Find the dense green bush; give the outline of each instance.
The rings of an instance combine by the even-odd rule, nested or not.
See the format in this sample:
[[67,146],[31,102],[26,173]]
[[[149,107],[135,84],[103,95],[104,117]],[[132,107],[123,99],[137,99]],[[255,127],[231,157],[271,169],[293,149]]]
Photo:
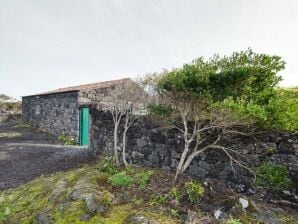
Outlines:
[[[230,56],[219,57],[218,55],[208,60],[200,57],[189,64],[185,64],[180,68],[175,69],[161,73],[156,79],[156,87],[159,93],[167,93],[176,94],[179,100],[179,93],[183,93],[186,96],[191,94],[196,96],[198,101],[201,106],[201,114],[209,114],[210,109],[223,110],[229,113],[230,118],[240,120],[249,124],[255,124],[263,128],[290,131],[298,131],[298,91],[294,89],[288,90],[278,88],[278,84],[281,79],[278,73],[285,68],[285,62],[278,56],[274,56],[254,53],[250,48],[247,51],[235,52]],[[151,109],[155,114],[164,114],[167,118],[172,111],[165,106],[159,105]]]
[[193,203],[197,204],[201,199],[204,195],[205,191],[204,187],[198,182],[194,181],[189,181],[185,183],[185,187],[187,195],[188,195],[188,199]]
[[281,165],[276,165],[269,162],[264,162],[261,166],[257,168],[257,176],[256,183],[257,185],[266,187],[273,190],[283,190],[288,188],[291,186],[292,182],[289,176],[289,173],[286,167]]
[[121,172],[117,173],[110,177],[109,180],[112,186],[119,187],[127,187],[132,185],[134,181],[134,179],[126,174],[125,172]]

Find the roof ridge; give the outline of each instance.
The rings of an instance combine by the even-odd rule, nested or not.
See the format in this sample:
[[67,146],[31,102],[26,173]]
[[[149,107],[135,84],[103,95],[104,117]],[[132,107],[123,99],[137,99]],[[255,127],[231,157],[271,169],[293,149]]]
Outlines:
[[121,78],[123,79],[118,79],[110,80],[99,82],[85,84],[73,86],[65,87],[60,88],[49,91],[43,92],[38,94],[30,95],[28,96],[32,96],[45,95],[58,93],[71,92],[77,91],[86,90],[99,87],[103,88],[113,84],[115,84],[130,80],[132,79],[130,78]]

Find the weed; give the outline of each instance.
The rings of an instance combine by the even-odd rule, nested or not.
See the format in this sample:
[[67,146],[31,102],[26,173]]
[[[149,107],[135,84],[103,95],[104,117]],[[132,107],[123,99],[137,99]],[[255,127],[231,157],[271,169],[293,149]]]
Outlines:
[[110,175],[113,175],[119,172],[118,168],[116,167],[111,159],[105,158],[102,163],[99,170],[102,172],[106,173]]
[[205,190],[203,186],[198,182],[194,181],[189,181],[185,183],[185,187],[188,197],[188,198],[191,202],[196,204],[197,203],[200,201],[203,196],[205,192]]
[[170,196],[176,203],[180,203],[179,202],[182,196],[181,192],[179,191],[177,187],[172,187],[170,191]]
[[235,219],[232,217],[231,217],[227,220],[226,224],[242,224],[242,223],[239,219]]
[[134,179],[126,174],[125,172],[120,172],[115,174],[109,178],[110,182],[113,185],[111,186],[122,187],[127,187],[132,185],[134,181]]
[[32,125],[27,123],[19,122],[17,122],[15,126],[17,128],[32,128]]
[[65,134],[63,134],[59,136],[58,139],[60,141],[64,143],[64,145],[75,145],[77,144],[74,138],[69,136]]
[[179,217],[179,214],[177,209],[173,208],[171,208],[170,211],[170,215],[174,216],[175,217]]
[[154,206],[157,206],[161,204],[166,204],[164,203],[168,202],[169,196],[168,194],[155,194],[154,196],[153,194],[150,200],[150,204]]
[[153,175],[153,171],[142,171],[136,175],[136,178],[139,185],[141,189],[144,189],[148,184],[152,175]]
[[285,166],[279,165],[275,165],[269,162],[264,162],[261,166],[257,168],[257,176],[256,183],[257,185],[266,187],[272,190],[277,190],[275,191],[286,189],[290,187],[292,183],[287,169]]

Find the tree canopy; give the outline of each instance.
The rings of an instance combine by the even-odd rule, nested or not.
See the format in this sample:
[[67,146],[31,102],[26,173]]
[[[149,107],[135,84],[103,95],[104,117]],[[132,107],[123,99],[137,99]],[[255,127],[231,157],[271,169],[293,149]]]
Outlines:
[[201,112],[209,110],[212,107],[223,108],[230,111],[232,117],[256,123],[262,127],[293,131],[298,130],[298,124],[297,120],[298,114],[298,96],[294,92],[283,90],[278,88],[278,84],[281,79],[279,72],[285,68],[285,62],[281,57],[255,53],[250,48],[247,51],[235,52],[230,56],[221,57],[217,55],[208,60],[201,58],[195,59],[191,64],[184,64],[181,68],[177,68],[169,71],[165,71],[161,74],[157,76],[157,88],[160,93],[176,93],[196,96],[198,101],[204,102],[205,108],[201,108]]

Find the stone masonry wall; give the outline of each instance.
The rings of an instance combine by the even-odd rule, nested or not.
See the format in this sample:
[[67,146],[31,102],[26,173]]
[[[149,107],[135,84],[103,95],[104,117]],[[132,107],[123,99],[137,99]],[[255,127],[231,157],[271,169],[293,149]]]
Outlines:
[[[57,135],[64,133],[74,137],[78,137],[79,133],[79,115],[78,92],[68,92],[66,93],[53,94],[47,95],[34,96],[22,97],[22,120],[42,129],[47,132]],[[40,108],[40,112],[38,115],[36,112],[36,108],[38,105]]]
[[[183,139],[179,132],[174,130],[163,130],[154,120],[147,116],[140,118],[134,126],[128,131],[127,157],[129,162],[154,167],[158,167],[168,170],[175,170],[183,148]],[[298,135],[271,134],[263,137],[259,140],[251,138],[234,138],[228,141],[223,142],[224,145],[240,151],[245,154],[245,160],[253,167],[259,166],[263,160],[270,160],[275,163],[286,165],[289,169],[295,183],[298,183]],[[199,179],[208,178],[215,178],[225,180],[232,184],[242,186],[242,183],[248,183],[252,178],[247,171],[241,169],[236,166],[232,167],[228,158],[224,153],[218,150],[212,149],[201,154],[195,158],[187,171],[187,173]],[[91,148],[99,154],[113,154],[113,123],[111,114],[93,109],[91,110],[92,124],[90,132],[91,142]],[[232,170],[235,169],[236,173]]]

